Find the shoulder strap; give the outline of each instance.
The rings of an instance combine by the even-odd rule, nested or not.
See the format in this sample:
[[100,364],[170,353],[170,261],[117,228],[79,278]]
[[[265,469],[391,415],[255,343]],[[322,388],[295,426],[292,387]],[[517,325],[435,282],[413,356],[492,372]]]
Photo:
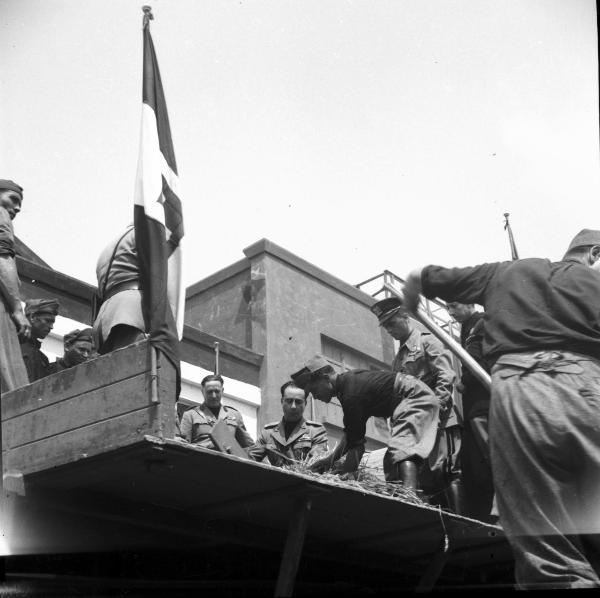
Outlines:
[[116,255],[117,250],[120,244],[124,238],[131,230],[129,227],[128,228],[119,239],[115,245],[114,249],[108,264],[106,271],[105,279],[103,284],[102,291],[100,295],[102,301],[105,294],[107,285],[109,272]]

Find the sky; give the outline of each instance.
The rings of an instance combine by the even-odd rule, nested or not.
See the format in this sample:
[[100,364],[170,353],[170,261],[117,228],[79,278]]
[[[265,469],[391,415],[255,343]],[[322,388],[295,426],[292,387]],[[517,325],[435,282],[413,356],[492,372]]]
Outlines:
[[[185,282],[187,286],[242,258],[244,248],[265,237],[349,283],[355,284],[387,269],[403,277],[413,268],[429,263],[456,266],[511,259],[503,214],[508,211],[520,256],[561,257],[573,235],[583,228],[600,228],[599,198],[598,53],[595,0],[149,0],[155,17],[151,25],[167,102],[184,206]],[[93,285],[98,254],[132,219],[141,114],[142,2],[130,0],[0,0],[0,178],[12,178],[25,188],[23,210],[14,223],[17,236],[54,268]]]

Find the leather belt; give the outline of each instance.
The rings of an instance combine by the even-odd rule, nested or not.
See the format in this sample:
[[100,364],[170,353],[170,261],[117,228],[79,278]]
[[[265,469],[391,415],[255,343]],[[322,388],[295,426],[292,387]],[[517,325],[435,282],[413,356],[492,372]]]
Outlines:
[[106,294],[103,301],[106,301],[118,293],[123,291],[130,290],[139,290],[139,282],[124,282],[119,284],[118,284],[111,288]]

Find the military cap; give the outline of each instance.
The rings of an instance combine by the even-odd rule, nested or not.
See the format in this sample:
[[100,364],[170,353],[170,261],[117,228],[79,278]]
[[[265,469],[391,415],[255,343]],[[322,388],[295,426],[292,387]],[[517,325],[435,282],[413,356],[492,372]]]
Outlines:
[[299,388],[304,389],[310,380],[312,374],[332,365],[320,354],[316,354],[306,362],[304,367],[296,373],[291,375],[291,377],[294,382]]
[[0,190],[11,190],[16,192],[23,196],[23,188],[19,185],[14,182],[15,181],[4,179],[0,179]]
[[86,328],[81,330],[76,329],[64,335],[63,342],[64,340],[64,344],[71,344],[75,342],[80,341],[92,342],[92,328]]
[[58,314],[59,306],[58,300],[54,299],[30,299],[25,302],[25,315],[28,316],[47,313],[55,316]]
[[379,325],[381,326],[393,316],[399,313],[405,315],[406,313],[399,298],[395,297],[390,297],[379,301],[371,306],[371,310],[377,317],[379,321]]
[[579,247],[596,245],[600,245],[600,231],[596,230],[588,229],[582,229],[572,240],[567,250],[567,253],[573,249]]

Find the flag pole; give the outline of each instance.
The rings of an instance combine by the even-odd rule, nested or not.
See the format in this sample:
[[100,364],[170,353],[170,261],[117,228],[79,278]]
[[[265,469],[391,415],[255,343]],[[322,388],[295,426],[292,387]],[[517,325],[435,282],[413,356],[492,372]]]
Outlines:
[[505,221],[504,230],[507,230],[508,234],[511,252],[511,256],[512,260],[518,260],[519,258],[511,227],[509,221],[509,213],[504,213]]

